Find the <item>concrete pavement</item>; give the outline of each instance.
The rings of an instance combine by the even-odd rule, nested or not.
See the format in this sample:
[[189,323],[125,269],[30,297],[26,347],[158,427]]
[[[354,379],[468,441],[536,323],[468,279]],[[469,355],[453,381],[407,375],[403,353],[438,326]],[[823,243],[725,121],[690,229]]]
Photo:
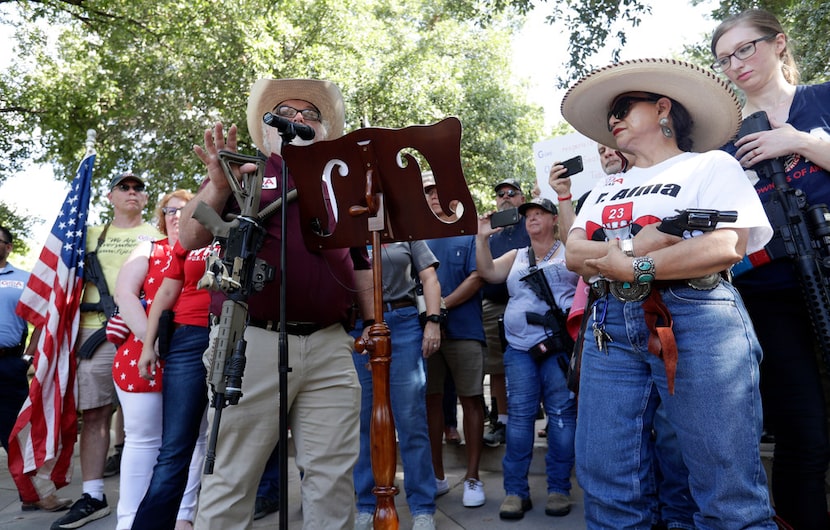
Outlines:
[[[466,508],[462,506],[463,481],[465,469],[465,455],[463,447],[445,446],[444,453],[445,468],[451,487],[450,492],[437,500],[436,525],[437,530],[481,529],[496,530],[504,529],[517,530],[555,526],[559,530],[584,530],[582,494],[575,481],[572,493],[573,504],[571,513],[564,517],[550,517],[545,515],[546,485],[544,474],[544,456],[545,440],[537,438],[531,470],[530,481],[534,508],[520,521],[502,521],[497,514],[504,495],[502,485],[501,464],[504,448],[485,448],[481,464],[481,476],[487,497],[486,505],[476,508]],[[6,454],[0,450],[0,527],[4,530],[48,530],[50,526],[62,514],[38,511],[30,512],[21,511],[16,488],[8,471]],[[84,530],[114,530],[116,526],[115,514],[119,490],[119,476],[105,479],[106,496],[112,511],[110,515],[84,526]],[[299,477],[294,462],[289,459],[289,528],[302,528],[302,517],[300,506]],[[72,483],[58,492],[59,496],[77,500],[81,495],[81,472],[76,445],[74,474]],[[401,530],[411,529],[411,520],[406,503],[405,493],[401,492],[395,499]],[[253,523],[255,529],[277,529],[279,520],[278,513],[274,514]],[[395,483],[402,488],[403,474],[399,464]]]

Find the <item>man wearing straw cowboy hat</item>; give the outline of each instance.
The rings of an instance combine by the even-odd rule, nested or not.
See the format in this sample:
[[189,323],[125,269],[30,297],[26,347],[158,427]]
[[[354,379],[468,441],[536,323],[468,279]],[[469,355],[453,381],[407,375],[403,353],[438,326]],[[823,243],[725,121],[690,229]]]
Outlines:
[[[589,193],[568,237],[567,264],[591,285],[595,295],[582,356],[576,446],[577,476],[585,494],[587,528],[649,528],[654,518],[653,449],[649,441],[657,404],[661,402],[688,470],[689,487],[698,508],[692,515],[694,529],[775,529],[759,448],[762,420],[758,375],[761,350],[742,300],[721,272],[766,243],[772,234],[765,212],[738,162],[717,149],[738,131],[741,110],[735,94],[718,77],[692,64],[666,59],[643,59],[619,63],[592,72],[572,86],[562,101],[562,115],[581,133],[600,143],[636,156],[636,162],[626,173],[609,176]],[[718,211],[710,230],[690,231],[668,219],[691,207]],[[727,223],[719,214],[729,209],[738,214]]]
[[[352,470],[358,456],[358,421],[360,390],[352,359],[353,340],[342,327],[355,297],[366,317],[372,319],[372,276],[367,253],[352,249],[333,249],[310,253],[305,247],[299,228],[299,212],[297,202],[287,204],[286,253],[288,280],[286,287],[289,367],[287,397],[288,419],[297,453],[295,461],[303,474],[302,489],[304,529],[351,528],[354,523],[354,491]],[[243,382],[244,394],[237,405],[224,409],[218,437],[215,472],[203,478],[196,525],[200,529],[250,529],[259,479],[279,436],[278,400],[279,392],[278,336],[280,287],[279,280],[266,283],[264,289],[249,296],[249,321],[245,331],[248,355]],[[316,141],[341,137],[345,120],[342,94],[333,82],[309,79],[260,79],[253,85],[248,102],[247,121],[255,145],[269,158],[263,178],[261,208],[280,197],[282,176],[281,139],[276,129],[264,125],[263,116],[266,112],[314,129]],[[207,168],[208,178],[202,185],[192,206],[184,209],[181,221],[181,242],[188,248],[199,248],[210,242],[213,236],[191,215],[200,200],[221,214],[237,208],[219,161],[218,150],[236,151],[237,126],[230,127],[226,139],[221,122],[205,131],[205,145],[193,148]],[[277,269],[280,264],[281,215],[271,215],[263,224],[268,234],[258,256]],[[214,292],[211,313],[219,314],[222,296]],[[288,189],[294,188],[294,176],[288,175]]]

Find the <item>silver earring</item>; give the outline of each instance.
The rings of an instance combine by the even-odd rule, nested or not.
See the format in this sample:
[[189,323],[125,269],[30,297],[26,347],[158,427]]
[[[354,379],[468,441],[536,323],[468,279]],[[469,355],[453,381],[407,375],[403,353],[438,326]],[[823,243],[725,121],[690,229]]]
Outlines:
[[671,129],[668,125],[668,120],[665,116],[658,121],[661,128],[663,134],[666,138],[670,138],[674,135]]

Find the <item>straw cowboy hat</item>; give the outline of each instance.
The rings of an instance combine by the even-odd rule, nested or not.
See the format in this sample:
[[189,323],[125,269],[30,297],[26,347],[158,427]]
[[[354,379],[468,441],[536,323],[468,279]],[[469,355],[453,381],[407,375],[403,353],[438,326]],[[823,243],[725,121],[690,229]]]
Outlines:
[[329,81],[310,79],[258,79],[251,88],[247,109],[247,121],[248,129],[254,143],[260,151],[265,152],[263,138],[263,115],[271,111],[281,102],[292,99],[307,101],[316,107],[321,116],[321,120],[328,132],[328,140],[342,137],[345,118],[344,101],[340,90],[337,85]]
[[735,94],[724,81],[709,71],[687,62],[671,59],[652,59],[632,60],[610,65],[591,72],[575,83],[566,93],[561,104],[561,114],[577,131],[601,144],[617,148],[616,141],[612,133],[608,131],[608,115],[612,102],[618,95],[629,92],[650,92],[668,97],[682,104],[689,113],[693,121],[691,136],[694,151],[699,152],[719,148],[736,135],[741,123],[741,106]]

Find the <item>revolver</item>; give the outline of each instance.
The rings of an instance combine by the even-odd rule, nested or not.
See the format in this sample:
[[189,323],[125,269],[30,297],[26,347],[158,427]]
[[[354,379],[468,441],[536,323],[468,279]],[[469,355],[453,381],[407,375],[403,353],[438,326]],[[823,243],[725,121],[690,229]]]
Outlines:
[[657,229],[662,232],[680,237],[691,237],[693,232],[697,231],[702,232],[706,232],[713,231],[719,222],[736,222],[738,215],[737,211],[732,210],[722,211],[711,209],[703,209],[691,208],[683,210],[675,210],[677,215],[663,218]]

